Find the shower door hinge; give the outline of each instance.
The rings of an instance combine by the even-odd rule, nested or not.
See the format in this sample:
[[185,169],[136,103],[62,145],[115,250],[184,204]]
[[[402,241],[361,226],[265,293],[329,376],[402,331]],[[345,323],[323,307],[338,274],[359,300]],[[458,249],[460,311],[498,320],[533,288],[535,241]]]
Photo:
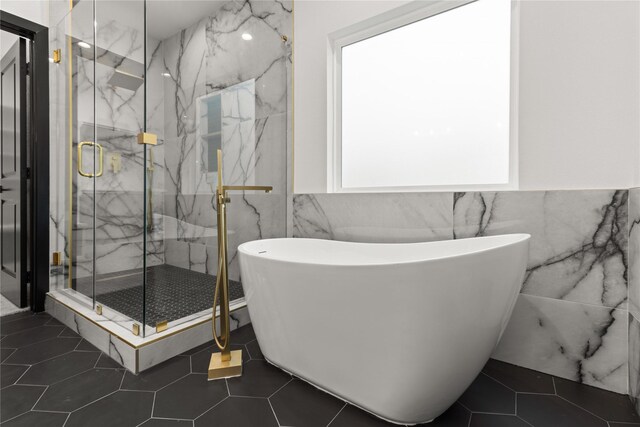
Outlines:
[[26,179],[31,179],[31,168],[27,167],[25,170],[25,175]]
[[156,325],[156,331],[157,333],[162,332],[168,329],[168,321],[166,320],[162,320],[164,321],[157,322]]
[[54,266],[58,266],[62,265],[62,255],[60,251],[54,251],[52,254],[52,265]]
[[26,275],[25,279],[26,283],[31,283],[32,279],[32,276],[31,271],[27,271],[26,274]]
[[29,62],[28,61],[25,65],[25,73],[27,76],[31,75],[31,63]]
[[137,140],[138,144],[157,145],[157,135],[150,133],[144,132],[137,134]]

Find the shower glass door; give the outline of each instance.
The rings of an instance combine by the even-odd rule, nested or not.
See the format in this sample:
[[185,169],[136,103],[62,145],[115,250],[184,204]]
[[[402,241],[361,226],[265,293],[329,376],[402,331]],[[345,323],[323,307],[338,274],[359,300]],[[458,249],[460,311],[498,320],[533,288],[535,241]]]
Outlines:
[[145,131],[144,81],[145,77],[145,44],[144,35],[145,5],[143,0],[104,1],[96,0],[95,5],[95,58],[93,70],[96,148],[99,152],[102,174],[95,177],[95,287],[96,303],[103,307],[102,314],[132,330],[132,321],[142,325],[144,320],[144,309],[143,304],[145,259],[144,255],[145,217],[145,154],[144,145],[138,143],[137,136]]
[[68,142],[67,165],[69,190],[66,239],[68,260],[67,281],[68,293],[124,328],[145,337],[190,321],[203,321],[211,312],[218,262],[215,192],[217,181],[216,149],[223,149],[223,184],[237,186],[267,185],[275,189],[269,194],[247,191],[230,193],[228,212],[228,259],[232,308],[241,306],[244,301],[236,247],[249,240],[286,236],[287,184],[287,155],[291,132],[290,114],[292,2],[271,0],[252,2],[218,1],[70,0],[69,11],[56,27],[56,41],[61,38],[62,62],[55,64],[56,93],[67,102],[54,113],[65,126],[64,135]]
[[56,27],[61,53],[61,62],[56,65],[57,83],[63,87],[61,95],[66,101],[65,106],[59,105],[59,116],[65,118],[65,129],[60,130],[59,134],[65,133],[68,144],[68,161],[67,170],[68,190],[67,194],[68,204],[67,254],[69,261],[67,280],[67,287],[75,291],[80,301],[93,307],[95,302],[94,276],[95,270],[95,255],[94,233],[95,217],[94,194],[96,167],[95,131],[93,71],[95,36],[93,25],[94,7],[93,2],[81,1],[74,6]]
[[145,216],[145,146],[138,143],[138,135],[146,130],[144,86],[145,73],[144,0],[121,1],[80,0],[71,4],[72,9],[62,23],[67,35],[65,58],[69,70],[68,114],[71,168],[69,179],[73,197],[69,203],[71,223],[69,285],[78,299],[90,305],[104,316],[131,331],[134,323],[143,324],[144,318]]
[[217,182],[217,148],[223,151],[223,176],[225,185],[272,185],[273,193],[243,192],[230,193],[231,201],[227,208],[230,293],[233,308],[244,301],[236,247],[248,240],[286,236],[286,202],[288,119],[290,72],[291,1],[264,0],[256,2],[217,1],[147,2],[147,41],[148,59],[147,124],[158,136],[158,145],[152,148],[156,162],[148,185],[153,185],[151,200],[153,219],[149,227],[162,245],[148,245],[147,259],[146,306],[147,324],[165,320],[173,327],[211,313],[218,263],[215,193]]

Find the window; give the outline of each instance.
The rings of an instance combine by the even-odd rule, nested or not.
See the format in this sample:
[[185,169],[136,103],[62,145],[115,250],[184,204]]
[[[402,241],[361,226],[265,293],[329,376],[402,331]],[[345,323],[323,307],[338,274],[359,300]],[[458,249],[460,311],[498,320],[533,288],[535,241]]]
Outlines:
[[450,190],[515,188],[517,159],[511,107],[514,96],[511,78],[511,2],[507,0],[479,0],[474,2],[462,1],[416,2],[333,35],[330,48],[334,60],[329,74],[333,100],[329,120],[334,141],[330,146],[330,169],[329,188],[338,191]]

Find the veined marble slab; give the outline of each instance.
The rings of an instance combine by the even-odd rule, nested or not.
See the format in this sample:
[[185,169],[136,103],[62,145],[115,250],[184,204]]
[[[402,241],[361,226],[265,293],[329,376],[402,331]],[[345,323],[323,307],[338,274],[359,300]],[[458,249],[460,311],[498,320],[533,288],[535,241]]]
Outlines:
[[634,188],[629,190],[629,206],[628,210],[629,236],[629,246],[628,250],[629,254],[628,274],[629,282],[629,311],[636,319],[640,319],[640,188]]
[[640,323],[631,313],[629,316],[629,379],[629,395],[635,406],[636,412],[640,413]]
[[372,193],[350,194],[305,194],[293,195],[293,237],[318,238],[349,241],[366,242],[413,242],[449,239],[453,237],[452,211],[453,193]]
[[627,311],[554,299],[521,294],[519,298],[508,326],[492,357],[503,361],[601,388],[625,394],[628,392]]
[[627,190],[581,190],[576,191],[488,192],[456,193],[453,213],[455,238],[523,232],[531,234],[529,262],[522,293],[613,308],[627,308],[627,252],[628,238],[627,215]]
[[[229,244],[230,277],[238,276],[236,246],[249,240],[286,236],[287,194],[287,144],[292,130],[287,119],[291,83],[290,66],[290,44],[280,36],[291,36],[291,2],[264,1],[252,3],[225,3],[212,17],[206,17],[195,25],[162,42],[163,46],[165,69],[171,76],[165,80],[165,184],[164,203],[165,215],[178,219],[176,223],[209,229],[215,227],[215,181],[205,166],[201,124],[206,117],[197,117],[205,111],[198,104],[203,97],[221,93],[222,125],[221,133],[224,177],[227,185],[271,185],[275,190],[270,194],[247,193],[231,195],[231,202],[228,207],[228,227],[234,238]],[[216,262],[215,256],[208,257],[215,244],[195,241],[179,226],[173,242],[167,244],[166,263],[211,271],[210,264]],[[244,33],[250,33],[258,43],[249,43],[240,36]]]

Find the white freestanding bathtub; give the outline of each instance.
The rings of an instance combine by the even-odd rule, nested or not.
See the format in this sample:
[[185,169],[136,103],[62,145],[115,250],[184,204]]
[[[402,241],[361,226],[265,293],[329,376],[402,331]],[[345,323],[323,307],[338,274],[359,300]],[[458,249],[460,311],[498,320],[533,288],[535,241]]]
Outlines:
[[509,320],[524,277],[530,236],[525,233],[499,236],[421,243],[397,244],[371,244],[312,239],[271,239],[248,242],[239,246],[241,276],[250,315],[263,354],[268,361],[326,391],[391,422],[405,424],[429,422],[445,411],[470,385],[489,358]]

